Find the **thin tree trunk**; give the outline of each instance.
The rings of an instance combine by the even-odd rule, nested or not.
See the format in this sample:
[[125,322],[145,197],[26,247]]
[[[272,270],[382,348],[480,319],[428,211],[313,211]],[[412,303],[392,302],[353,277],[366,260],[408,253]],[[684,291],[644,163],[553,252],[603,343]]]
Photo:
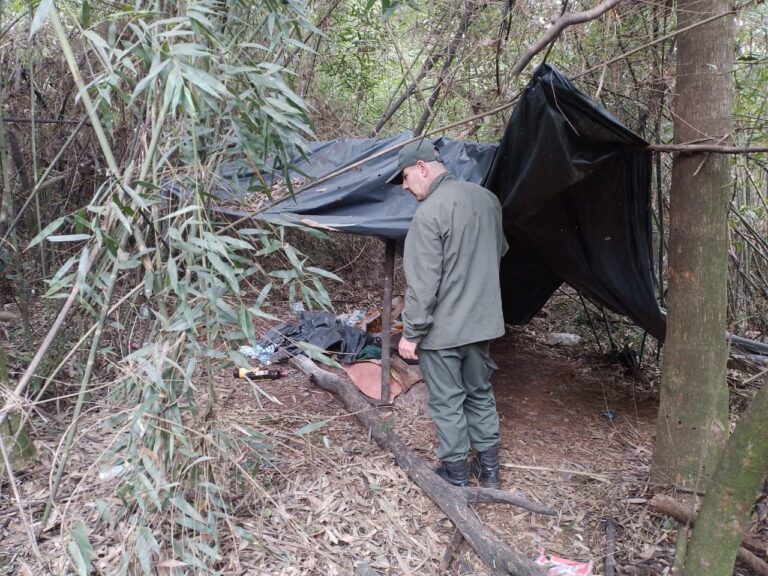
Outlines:
[[[730,160],[725,154],[677,154],[673,161],[670,217],[668,283],[668,325],[663,364],[661,394],[652,475],[654,481],[667,481],[686,486],[700,486],[711,476],[727,437],[728,427],[728,391],[726,383],[727,342],[726,335],[727,289],[727,207],[729,198]],[[734,40],[733,16],[727,16],[688,31],[678,36],[674,137],[675,144],[703,140],[717,145],[730,138],[732,130],[732,67]],[[682,28],[728,9],[728,2],[720,0],[679,0],[677,6],[678,26]]]
[[[35,450],[27,428],[21,426],[21,414],[12,411],[6,418],[0,420],[0,438],[9,440],[16,439],[13,443],[9,442],[9,460],[14,461],[34,458]],[[2,192],[0,196],[0,236],[8,230],[8,225],[13,213],[13,200],[8,147],[6,141],[2,110],[0,108],[0,182],[2,186]],[[5,395],[5,390],[11,391],[9,378],[7,357],[4,343],[0,341],[0,387]],[[11,248],[11,258],[18,271],[20,259],[15,235],[12,235],[8,244]],[[27,310],[21,305],[22,319],[28,339],[32,336]],[[23,288],[23,274],[20,279]],[[5,302],[0,301],[0,306]],[[0,79],[0,87],[3,85]]]
[[427,57],[420,70],[417,76],[396,101],[389,106],[375,126],[370,135],[372,137],[376,136],[378,133],[397,111],[402,105],[413,93],[418,87],[421,81],[425,78],[427,74],[434,66],[436,58],[433,50]]
[[764,384],[753,400],[748,410],[742,417],[727,444],[724,455],[714,474],[689,542],[685,565],[685,574],[692,576],[719,576],[732,573],[734,563],[749,520],[749,512],[768,470],[768,385]]
[[459,46],[462,41],[475,13],[476,7],[474,2],[468,2],[465,6],[464,14],[449,47],[435,87],[427,102],[426,107],[418,124],[413,133],[418,135],[422,133],[432,112],[432,108],[435,103],[448,76],[452,64]]

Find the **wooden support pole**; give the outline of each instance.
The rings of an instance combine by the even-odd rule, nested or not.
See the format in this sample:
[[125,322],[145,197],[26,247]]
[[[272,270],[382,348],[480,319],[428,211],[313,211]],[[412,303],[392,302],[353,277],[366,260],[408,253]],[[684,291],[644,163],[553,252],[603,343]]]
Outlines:
[[392,239],[385,239],[385,274],[382,313],[381,352],[381,365],[382,369],[381,384],[381,401],[389,403],[389,389],[391,354],[391,320],[395,256],[396,241]]

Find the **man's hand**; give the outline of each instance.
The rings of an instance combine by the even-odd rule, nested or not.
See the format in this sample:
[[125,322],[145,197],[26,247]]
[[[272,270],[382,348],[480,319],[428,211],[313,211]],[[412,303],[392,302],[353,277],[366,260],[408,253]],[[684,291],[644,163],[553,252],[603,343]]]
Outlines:
[[418,356],[416,352],[417,344],[416,342],[408,341],[405,337],[401,337],[398,348],[399,353],[401,357],[407,360],[418,360]]

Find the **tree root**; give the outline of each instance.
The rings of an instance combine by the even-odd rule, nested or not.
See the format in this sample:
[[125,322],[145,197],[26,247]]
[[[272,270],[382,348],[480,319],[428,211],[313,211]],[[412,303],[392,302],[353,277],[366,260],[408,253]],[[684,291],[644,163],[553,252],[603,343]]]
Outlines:
[[[651,500],[649,504],[656,511],[671,517],[681,523],[692,527],[695,521],[696,513],[686,506],[673,498],[663,494],[656,494]],[[746,537],[737,551],[737,559],[749,568],[762,576],[768,576],[768,564],[758,556],[746,548],[753,548],[754,552],[760,548],[753,545]]]
[[306,357],[296,357],[291,360],[292,364],[308,375],[316,385],[335,394],[368,431],[377,444],[393,454],[396,462],[407,474],[412,481],[428,495],[455,525],[458,531],[469,543],[494,575],[543,576],[545,572],[532,561],[505,544],[490,530],[483,525],[477,515],[469,506],[474,503],[509,503],[540,514],[555,515],[554,511],[542,505],[529,501],[521,495],[493,489],[455,487],[444,481],[391,430],[388,422],[380,418],[376,410],[367,403],[357,389],[346,379],[321,369]]

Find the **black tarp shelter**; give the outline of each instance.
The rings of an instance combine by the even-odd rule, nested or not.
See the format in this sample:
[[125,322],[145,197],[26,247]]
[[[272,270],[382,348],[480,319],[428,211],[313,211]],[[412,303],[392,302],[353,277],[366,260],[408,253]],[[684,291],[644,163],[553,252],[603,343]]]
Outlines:
[[[461,179],[483,184],[499,196],[502,206],[505,232],[511,248],[502,262],[501,276],[505,321],[515,324],[526,323],[564,281],[598,303],[631,319],[659,340],[664,340],[666,326],[664,313],[657,304],[653,270],[650,193],[651,155],[646,142],[576,88],[554,68],[545,65],[538,68],[513,112],[500,144],[483,144],[445,139],[436,140],[448,168]],[[345,139],[314,143],[307,158],[295,160],[295,168],[316,182],[291,197],[255,215],[275,223],[311,225],[346,233],[375,236],[387,240],[387,262],[394,263],[394,241],[404,238],[418,202],[398,187],[385,183],[396,167],[397,150],[414,137],[409,132],[387,138]],[[253,174],[240,167],[223,167],[220,173],[226,183],[220,194],[230,199],[244,192]],[[733,336],[732,341],[751,353],[768,354],[768,345]],[[385,306],[391,299],[391,269],[385,287]],[[232,216],[245,216],[246,211],[227,209]]]
[[[574,87],[566,78],[549,66],[539,67],[514,110],[500,146],[443,139],[437,141],[448,168],[460,178],[485,185],[498,195],[503,206],[504,226],[511,247],[501,266],[505,319],[511,323],[525,323],[536,313],[563,281],[614,311],[627,315],[657,338],[664,339],[665,323],[655,298],[650,227],[650,153],[644,149],[646,143]],[[385,182],[395,169],[397,149],[413,137],[407,132],[388,138],[346,139],[316,143],[307,158],[296,161],[296,169],[317,180],[351,166],[355,167],[309,187],[258,215],[277,223],[311,223],[347,233],[368,235],[389,239],[403,239],[418,203],[407,193]],[[231,182],[229,193],[236,196],[238,190],[245,190],[251,173],[225,168],[220,173]],[[245,215],[244,211],[230,210],[233,215]]]

